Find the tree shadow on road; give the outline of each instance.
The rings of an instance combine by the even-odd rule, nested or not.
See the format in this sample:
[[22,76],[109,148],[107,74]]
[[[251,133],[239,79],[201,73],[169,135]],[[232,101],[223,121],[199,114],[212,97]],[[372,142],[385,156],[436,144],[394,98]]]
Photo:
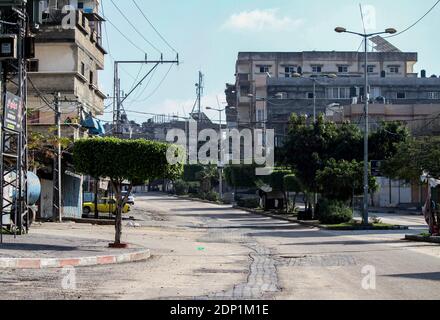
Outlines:
[[420,280],[427,280],[440,281],[440,272],[433,272],[429,273],[420,273],[406,274],[386,275],[385,276],[385,277],[400,278],[406,278]]

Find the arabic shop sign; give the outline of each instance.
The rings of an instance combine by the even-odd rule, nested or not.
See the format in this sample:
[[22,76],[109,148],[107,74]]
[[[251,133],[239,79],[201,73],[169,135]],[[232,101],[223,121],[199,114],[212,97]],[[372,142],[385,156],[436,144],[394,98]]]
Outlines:
[[22,102],[21,98],[8,92],[7,91],[5,102],[5,115],[4,124],[6,128],[16,131],[20,131],[22,126],[21,125]]

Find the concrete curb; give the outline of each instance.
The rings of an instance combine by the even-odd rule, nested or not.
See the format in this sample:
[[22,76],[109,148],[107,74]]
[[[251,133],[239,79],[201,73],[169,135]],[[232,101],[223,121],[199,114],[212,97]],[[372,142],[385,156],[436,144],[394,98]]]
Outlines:
[[173,197],[181,200],[185,200],[194,202],[198,202],[210,204],[217,205],[231,205],[226,203],[217,202],[206,200],[195,198],[188,197],[175,195],[170,195]]
[[145,261],[151,257],[150,250],[144,250],[142,251],[134,252],[125,254],[84,257],[74,258],[0,258],[0,269],[48,269],[53,268],[76,267],[84,267],[105,265],[118,264],[124,263]]
[[245,211],[253,214],[260,215],[272,218],[286,221],[306,226],[313,228],[317,228],[325,230],[334,231],[384,231],[388,230],[390,231],[405,230],[409,230],[409,227],[405,226],[398,226],[400,225],[385,227],[364,227],[360,226],[355,228],[350,227],[344,228],[337,228],[330,226],[323,225],[316,221],[306,221],[295,219],[297,218],[283,217],[284,216],[269,213],[241,207],[234,207],[237,209]]
[[433,236],[427,237],[429,236],[413,235],[406,235],[405,238],[405,240],[410,241],[422,242],[431,243],[440,244],[440,237],[436,236],[435,237]]

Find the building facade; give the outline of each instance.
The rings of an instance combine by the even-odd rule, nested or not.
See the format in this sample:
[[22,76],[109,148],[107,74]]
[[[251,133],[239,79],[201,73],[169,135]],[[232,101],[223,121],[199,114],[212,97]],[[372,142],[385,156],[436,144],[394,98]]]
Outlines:
[[[99,72],[104,69],[104,60],[106,52],[103,47],[101,25],[104,20],[99,14],[99,0],[80,1],[74,0],[35,0],[28,2],[28,10],[35,39],[35,58],[28,61],[28,128],[31,133],[50,135],[56,124],[56,114],[55,110],[59,109],[62,137],[74,140],[85,136],[103,134],[103,129],[96,117],[104,113],[104,102],[107,96],[99,89]],[[61,168],[61,213],[63,217],[81,218],[82,212],[83,177],[75,173],[71,165],[71,156],[64,151]],[[39,206],[39,219],[52,219],[54,215],[54,161],[49,158],[44,160],[44,166],[37,171],[42,183],[42,193]]]
[[[278,53],[274,52],[239,52],[236,64],[236,85],[228,84],[225,92],[229,105],[235,107],[228,115],[228,123],[231,128],[245,126],[276,129],[277,143],[281,143],[286,133],[289,116],[293,113],[305,114],[311,117],[315,114],[324,113],[330,116],[339,115],[345,109],[344,120],[360,121],[360,115],[350,111],[356,109],[353,105],[363,105],[364,85],[364,53],[352,52],[324,52],[315,51],[311,52]],[[369,52],[368,57],[368,70],[370,85],[370,102],[387,106],[383,114],[372,115],[372,126],[375,120],[411,120],[422,117],[430,118],[440,112],[440,79],[435,76],[427,78],[424,70],[420,76],[413,70],[419,56],[416,52]],[[402,107],[397,108],[397,104],[408,110],[399,116]]]
[[[72,138],[77,138],[82,134],[81,123],[89,116],[95,117],[103,114],[106,95],[99,89],[99,72],[104,69],[104,59],[106,52],[103,47],[101,25],[104,20],[99,14],[99,0],[89,1],[65,0],[63,1],[38,1],[30,2],[30,9],[33,13],[33,24],[39,26],[35,34],[35,59],[29,60],[28,73],[30,81],[28,96],[28,104],[31,111],[29,120],[30,130],[45,130],[46,126],[55,124],[54,101],[54,94],[59,93],[59,103],[61,115],[61,122],[65,128],[63,132]],[[48,101],[51,107],[47,106]]]

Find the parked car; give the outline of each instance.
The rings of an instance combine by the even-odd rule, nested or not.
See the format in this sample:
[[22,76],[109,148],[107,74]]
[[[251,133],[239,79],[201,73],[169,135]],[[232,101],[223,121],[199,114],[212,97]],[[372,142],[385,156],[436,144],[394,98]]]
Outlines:
[[[130,205],[134,206],[135,202],[134,197],[132,194],[129,194],[127,203]],[[123,191],[122,194],[123,198],[124,197],[127,195],[127,191]]]
[[[98,212],[103,213],[110,213],[115,214],[116,212],[116,200],[113,198],[100,198],[102,199],[98,199]],[[91,213],[95,212],[95,204],[92,202],[87,202],[83,204],[83,213],[84,215],[88,215]],[[131,208],[129,204],[126,204],[123,209],[122,212],[125,214],[129,212],[130,212]]]

